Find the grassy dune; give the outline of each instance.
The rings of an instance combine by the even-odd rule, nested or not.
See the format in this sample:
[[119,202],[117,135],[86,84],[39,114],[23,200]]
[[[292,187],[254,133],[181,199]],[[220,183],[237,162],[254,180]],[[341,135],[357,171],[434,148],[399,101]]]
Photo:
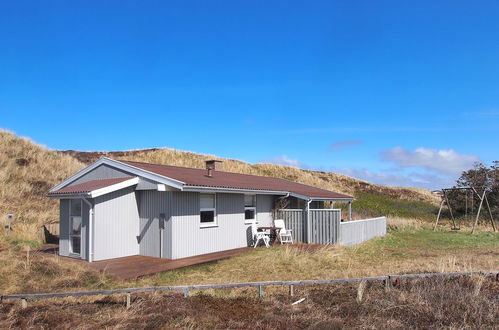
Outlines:
[[[205,160],[219,157],[198,154],[165,148],[117,152],[93,152],[59,151],[51,150],[28,139],[19,137],[8,131],[0,130],[0,220],[4,223],[6,213],[15,213],[15,231],[13,237],[17,240],[14,244],[20,244],[25,240],[37,240],[40,225],[58,221],[57,202],[46,197],[48,189],[75,172],[99,158],[105,156],[119,160],[124,159],[198,168],[203,168]],[[280,177],[331,190],[356,196],[354,211],[358,211],[356,216],[368,216],[389,215],[419,218],[429,218],[435,206],[436,198],[431,192],[423,189],[391,187],[376,185],[335,173],[313,171],[271,164],[252,164],[230,159],[223,159],[225,170],[233,172]]]

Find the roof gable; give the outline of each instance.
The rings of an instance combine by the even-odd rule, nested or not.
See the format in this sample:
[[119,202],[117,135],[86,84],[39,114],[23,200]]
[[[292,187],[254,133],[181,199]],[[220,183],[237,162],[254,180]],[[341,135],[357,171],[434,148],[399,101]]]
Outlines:
[[85,195],[89,197],[94,198],[118,190],[135,185],[139,182],[138,177],[125,177],[123,178],[117,178],[94,180],[89,181],[75,185],[62,188],[58,190],[52,191],[49,194],[50,197],[60,197],[72,195]]

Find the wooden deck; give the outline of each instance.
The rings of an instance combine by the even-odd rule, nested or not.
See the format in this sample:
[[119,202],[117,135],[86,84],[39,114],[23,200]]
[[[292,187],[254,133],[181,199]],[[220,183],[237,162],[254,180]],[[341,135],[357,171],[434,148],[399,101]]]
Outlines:
[[214,262],[228,258],[252,250],[251,246],[242,248],[212,253],[174,260],[143,256],[132,256],[107,260],[104,261],[88,262],[81,260],[69,258],[78,262],[93,270],[110,274],[118,279],[123,280],[132,279],[143,276],[152,275],[161,272],[173,270],[191,266]]

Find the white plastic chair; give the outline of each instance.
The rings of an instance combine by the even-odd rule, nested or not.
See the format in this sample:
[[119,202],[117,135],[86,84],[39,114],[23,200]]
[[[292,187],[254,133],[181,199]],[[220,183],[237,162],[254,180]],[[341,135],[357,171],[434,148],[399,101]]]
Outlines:
[[252,222],[251,226],[252,230],[253,238],[255,242],[254,247],[255,248],[257,247],[260,240],[262,240],[267,248],[269,247],[270,238],[268,234],[267,233],[258,231],[258,229],[256,225],[256,222]]
[[280,228],[279,233],[279,237],[281,244],[288,243],[289,243],[293,244],[292,231],[293,230],[287,229],[285,228],[285,224],[283,219],[278,219],[274,220],[274,226]]

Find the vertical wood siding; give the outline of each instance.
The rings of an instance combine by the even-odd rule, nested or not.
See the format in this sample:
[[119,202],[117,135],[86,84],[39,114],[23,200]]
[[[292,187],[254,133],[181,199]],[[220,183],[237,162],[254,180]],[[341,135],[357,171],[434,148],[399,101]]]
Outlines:
[[69,256],[69,199],[60,199],[60,212],[59,223],[60,227],[59,246],[59,254],[62,256]]
[[139,235],[139,218],[137,202],[134,188],[130,187],[95,198],[94,245],[94,261],[121,257],[139,254],[139,246],[137,238]]
[[384,236],[386,235],[386,217],[380,217],[376,218],[343,222],[340,223],[340,229],[339,244],[349,246],[355,245],[371,239],[375,237]]
[[270,195],[257,195],[256,209],[257,211],[257,219],[259,226],[273,226],[272,210],[274,202],[274,196]]
[[292,233],[293,241],[296,242],[306,242],[307,238],[306,231],[306,224],[305,219],[306,215],[304,211],[300,209],[285,209],[277,211],[278,218],[283,219],[285,223],[286,229],[291,229]]
[[121,170],[111,167],[104,164],[97,167],[69,184],[68,186],[72,186],[89,181],[96,180],[114,178],[120,178],[127,177],[131,176],[131,174]]
[[[319,210],[310,210],[309,213],[310,217],[311,237],[310,243],[325,244],[334,244],[337,242],[339,233],[339,224],[341,216],[341,210],[321,209]],[[278,211],[278,216],[284,220],[287,229],[292,229],[292,234],[294,242],[301,242],[308,243],[307,226],[307,213],[305,210],[297,209],[284,209]]]
[[309,211],[311,230],[311,242],[318,244],[336,244],[338,240],[339,230],[339,225],[341,217],[341,211],[334,209],[320,209],[318,210],[311,210]]
[[244,225],[244,195],[240,194],[217,194],[217,227],[200,228],[199,207],[199,193],[172,192],[172,214],[173,218],[172,227],[172,244],[173,258],[179,258],[244,247],[252,243],[248,239],[249,225]]
[[[171,196],[172,192],[161,192],[151,190],[147,191],[142,191],[138,192],[140,225],[140,255],[150,256],[155,257],[172,258],[172,239]],[[160,229],[160,213],[165,214],[165,225],[163,230]],[[163,249],[162,254],[159,250]]]

